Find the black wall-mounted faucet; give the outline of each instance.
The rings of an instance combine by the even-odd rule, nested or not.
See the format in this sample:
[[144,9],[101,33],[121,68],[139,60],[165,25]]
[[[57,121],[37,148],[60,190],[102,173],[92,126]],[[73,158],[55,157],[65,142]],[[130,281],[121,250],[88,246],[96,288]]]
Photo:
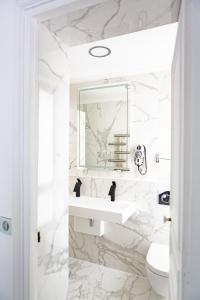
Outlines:
[[78,178],[77,177],[77,181],[74,187],[73,193],[74,192],[76,192],[76,197],[80,197],[80,188],[82,184],[81,180]]
[[108,195],[111,196],[111,201],[115,201],[115,197],[116,183],[115,181],[112,181],[112,184],[110,188],[109,193]]

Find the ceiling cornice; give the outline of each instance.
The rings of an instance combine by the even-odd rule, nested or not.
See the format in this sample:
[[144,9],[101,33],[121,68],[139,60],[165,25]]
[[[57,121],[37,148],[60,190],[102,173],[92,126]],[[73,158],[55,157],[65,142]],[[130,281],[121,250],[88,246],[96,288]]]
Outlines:
[[18,5],[26,10],[34,8],[42,5],[52,3],[50,2],[55,2],[55,0],[16,0],[16,1]]
[[44,21],[46,19],[55,15],[58,15],[68,12],[94,5],[94,4],[106,1],[107,0],[16,0],[17,5],[21,8],[26,12],[33,16],[36,16],[40,21]]

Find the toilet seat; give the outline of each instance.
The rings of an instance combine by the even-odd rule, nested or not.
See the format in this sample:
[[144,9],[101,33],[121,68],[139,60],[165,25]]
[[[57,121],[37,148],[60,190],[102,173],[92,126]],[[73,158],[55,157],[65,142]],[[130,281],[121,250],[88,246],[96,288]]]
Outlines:
[[150,247],[147,255],[146,262],[147,267],[149,270],[157,275],[165,277],[168,277],[169,275],[169,248],[167,245],[163,245],[154,243],[152,243]]

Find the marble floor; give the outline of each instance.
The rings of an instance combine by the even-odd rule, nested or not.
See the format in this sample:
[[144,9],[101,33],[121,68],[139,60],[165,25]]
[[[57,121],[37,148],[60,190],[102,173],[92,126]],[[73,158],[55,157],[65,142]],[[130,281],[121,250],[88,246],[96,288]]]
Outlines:
[[166,300],[166,299],[158,297],[152,290],[146,277],[143,277],[121,271],[85,261],[72,258],[70,258],[69,265],[70,274],[69,279],[69,285],[68,300],[79,300],[77,299],[86,300],[162,300]]

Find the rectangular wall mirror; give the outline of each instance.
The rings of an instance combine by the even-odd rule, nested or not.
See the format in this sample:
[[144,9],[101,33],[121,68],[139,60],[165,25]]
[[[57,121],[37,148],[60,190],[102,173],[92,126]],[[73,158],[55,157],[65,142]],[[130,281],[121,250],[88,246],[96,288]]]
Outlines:
[[79,111],[78,115],[79,129],[78,154],[79,166],[91,169],[103,168],[105,169],[127,171],[128,169],[128,160],[129,150],[128,146],[129,132],[128,103],[129,103],[129,85],[125,83],[124,84],[112,85],[105,85],[96,87],[80,89],[79,92]]

